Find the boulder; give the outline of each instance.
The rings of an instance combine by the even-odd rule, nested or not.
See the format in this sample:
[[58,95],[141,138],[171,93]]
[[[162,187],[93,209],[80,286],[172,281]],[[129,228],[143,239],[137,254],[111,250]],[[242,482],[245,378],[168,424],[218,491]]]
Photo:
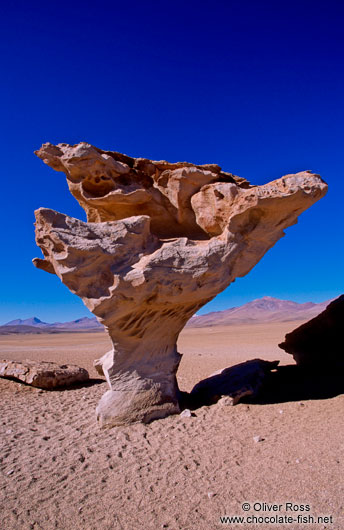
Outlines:
[[193,409],[205,405],[210,405],[218,402],[223,406],[235,405],[243,398],[249,396],[256,397],[270,372],[278,367],[279,361],[266,361],[258,359],[253,359],[222,370],[201,381],[195,385],[190,394],[189,399]]
[[0,377],[17,380],[38,388],[49,390],[59,387],[63,387],[86,381],[90,378],[86,369],[73,365],[59,365],[53,362],[27,360],[23,361],[5,360],[0,360]]
[[335,367],[344,367],[344,358],[341,348],[344,319],[344,295],[341,296],[330,303],[322,313],[297,328],[290,333],[286,334],[284,343],[278,344],[280,348],[291,354],[298,365],[313,368],[318,368],[322,370],[327,368],[332,369]]
[[70,191],[86,211],[87,223],[43,207],[36,211],[36,241],[45,258],[33,260],[36,267],[57,275],[72,292],[78,295],[108,331],[113,348],[96,363],[97,370],[105,375],[110,388],[97,406],[97,418],[103,427],[140,421],[147,422],[179,411],[176,373],[181,357],[176,345],[179,334],[191,316],[237,278],[246,275],[262,257],[284,234],[285,228],[296,223],[298,215],[326,194],[327,186],[320,177],[307,171],[287,176],[261,186],[253,186],[246,180],[223,171],[215,163],[202,166],[184,162],[172,163],[131,157],[115,152],[103,151],[84,142],[73,146],[65,144],[44,144],[36,154],[51,167],[65,173]]

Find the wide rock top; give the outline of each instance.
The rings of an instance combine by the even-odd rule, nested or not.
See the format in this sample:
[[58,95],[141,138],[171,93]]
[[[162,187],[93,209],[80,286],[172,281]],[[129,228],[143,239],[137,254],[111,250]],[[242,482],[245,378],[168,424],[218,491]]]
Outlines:
[[178,163],[171,163],[164,161],[153,161],[142,158],[134,158],[115,152],[103,151],[85,143],[72,146],[65,144],[54,145],[46,143],[36,153],[44,162],[56,170],[65,172],[70,191],[85,210],[88,222],[98,222],[119,220],[136,215],[148,215],[151,220],[151,232],[162,237],[186,236],[200,238],[208,236],[196,219],[195,207],[191,203],[191,199],[205,186],[216,182],[227,184],[226,189],[230,189],[229,184],[242,188],[250,188],[249,184],[246,180],[224,172],[215,164],[199,166],[184,162]]

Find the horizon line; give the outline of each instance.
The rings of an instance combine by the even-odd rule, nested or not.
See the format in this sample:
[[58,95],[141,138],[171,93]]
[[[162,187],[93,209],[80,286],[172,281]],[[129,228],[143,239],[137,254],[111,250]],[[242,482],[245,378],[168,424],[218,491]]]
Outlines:
[[[278,298],[273,296],[265,295],[261,297],[252,299],[249,301],[239,305],[235,305],[222,309],[216,310],[212,310],[206,313],[202,313],[202,315],[199,315],[197,311],[191,318],[197,316],[203,316],[208,315],[214,313],[219,313],[231,309],[235,309],[256,301],[267,299],[280,301],[285,302],[290,302],[301,305],[307,304],[311,303],[315,305],[323,304],[327,302],[329,303],[333,300],[342,295],[340,293],[338,296],[332,297],[321,302],[314,302],[310,301],[304,302],[297,302],[294,300],[282,298]],[[35,315],[25,318],[18,317],[6,322],[2,323],[0,322],[0,327],[8,325],[12,322],[18,320],[24,321],[36,318],[43,324],[53,325],[54,324],[60,324],[74,322],[87,318],[90,319],[97,319],[98,322],[97,317],[90,312],[91,317],[86,315],[78,317],[77,318],[65,321],[60,321],[48,322],[45,320],[43,320]]]

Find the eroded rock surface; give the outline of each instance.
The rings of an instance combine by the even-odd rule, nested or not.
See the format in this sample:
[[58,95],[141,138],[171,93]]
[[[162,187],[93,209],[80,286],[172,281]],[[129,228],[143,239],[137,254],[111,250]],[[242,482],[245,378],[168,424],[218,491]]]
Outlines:
[[330,303],[322,313],[297,328],[290,333],[286,334],[284,343],[278,344],[280,348],[291,354],[298,365],[323,370],[328,369],[332,370],[336,367],[344,368],[344,358],[342,348],[342,343],[344,316],[344,295],[341,296]]
[[73,365],[59,365],[53,362],[28,360],[22,361],[4,360],[0,360],[0,377],[18,380],[35,387],[50,390],[59,387],[69,386],[73,384],[87,381],[90,377],[86,369]]
[[97,362],[98,370],[105,374],[110,387],[99,403],[97,413],[101,425],[117,425],[134,421],[147,421],[179,411],[175,374],[181,358],[176,346],[178,335],[191,316],[238,277],[244,276],[284,234],[283,229],[297,222],[298,215],[326,194],[327,186],[320,177],[307,171],[283,177],[263,186],[251,186],[246,180],[225,172],[215,164],[199,166],[188,163],[172,163],[130,157],[114,152],[103,151],[85,143],[73,146],[44,144],[36,154],[54,169],[65,172],[70,191],[86,211],[87,223],[44,208],[36,210],[36,240],[44,255],[44,260],[36,258],[33,263],[47,272],[55,273],[71,291],[81,297],[85,304],[106,327],[114,347]]

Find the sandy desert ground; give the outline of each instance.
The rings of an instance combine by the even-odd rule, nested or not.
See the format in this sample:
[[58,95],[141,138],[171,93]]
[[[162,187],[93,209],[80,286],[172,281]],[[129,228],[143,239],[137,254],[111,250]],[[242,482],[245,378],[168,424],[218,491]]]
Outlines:
[[[42,391],[8,380],[0,379],[1,407],[0,499],[1,515],[0,528],[5,530],[32,529],[137,530],[141,529],[206,530],[225,528],[276,529],[318,529],[339,530],[344,528],[343,502],[343,426],[344,395],[340,394],[342,382],[335,374],[301,378],[294,373],[293,359],[276,346],[300,322],[268,325],[234,326],[184,330],[179,341],[179,351],[184,354],[178,375],[181,390],[190,391],[194,384],[217,370],[252,358],[277,359],[285,366],[259,400],[226,407],[219,404],[195,410],[191,419],[174,416],[145,425],[140,424],[100,431],[95,421],[95,406],[107,387],[92,367],[93,360],[109,349],[109,341],[104,333],[79,333],[52,335],[0,336],[0,357],[15,359],[29,358],[74,363],[87,368],[93,381],[88,385],[55,392]],[[243,524],[226,524],[219,519],[224,516],[253,516]],[[277,516],[294,518],[279,524],[258,518]],[[270,504],[277,504],[276,512],[267,510]],[[251,505],[246,513],[241,506],[245,502]],[[309,511],[302,511],[300,505],[309,505]],[[317,520],[318,516],[333,518],[328,520]],[[262,441],[254,442],[255,436],[260,436]]]

